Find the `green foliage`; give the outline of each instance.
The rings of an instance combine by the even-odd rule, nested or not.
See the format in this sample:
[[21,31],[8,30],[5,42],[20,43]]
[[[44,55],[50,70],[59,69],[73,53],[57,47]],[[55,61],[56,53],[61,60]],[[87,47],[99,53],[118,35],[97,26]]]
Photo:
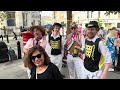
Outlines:
[[101,22],[100,18],[99,16],[97,20],[99,27],[102,27],[102,20]]
[[106,13],[106,17],[107,16],[111,14],[115,14],[120,13],[120,11],[106,11],[105,15]]
[[2,11],[0,11],[0,22],[2,26],[2,23],[7,16],[6,17],[6,12]]
[[[111,14],[115,14],[120,13],[120,11],[106,11],[105,14],[107,16]],[[94,12],[93,10],[92,12]]]

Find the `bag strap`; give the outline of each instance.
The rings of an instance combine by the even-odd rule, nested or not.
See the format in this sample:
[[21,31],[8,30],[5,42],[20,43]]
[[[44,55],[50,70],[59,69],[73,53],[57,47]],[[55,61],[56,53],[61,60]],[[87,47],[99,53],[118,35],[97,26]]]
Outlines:
[[36,76],[36,69],[37,68],[33,67],[31,69],[30,76],[31,74],[31,79],[37,79]]
[[50,40],[51,34],[48,34],[48,40],[50,44]]
[[114,44],[110,39],[108,36],[108,40],[110,41],[115,48],[115,50],[117,50],[116,46],[114,46]]
[[115,45],[114,44],[110,39],[109,36],[108,39],[111,43],[111,44]]

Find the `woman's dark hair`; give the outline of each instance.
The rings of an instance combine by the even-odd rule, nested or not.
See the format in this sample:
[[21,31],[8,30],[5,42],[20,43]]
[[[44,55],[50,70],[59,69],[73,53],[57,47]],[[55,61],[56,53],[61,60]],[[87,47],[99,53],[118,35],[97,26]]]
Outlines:
[[32,49],[31,47],[28,53],[29,60],[29,64],[32,64],[30,65],[35,66],[34,63],[33,63],[31,58],[33,53],[36,51],[38,51],[44,55],[45,60],[44,61],[44,65],[48,65],[50,62],[50,58],[47,53],[46,53],[44,48],[42,46],[36,45],[37,46],[33,46]]

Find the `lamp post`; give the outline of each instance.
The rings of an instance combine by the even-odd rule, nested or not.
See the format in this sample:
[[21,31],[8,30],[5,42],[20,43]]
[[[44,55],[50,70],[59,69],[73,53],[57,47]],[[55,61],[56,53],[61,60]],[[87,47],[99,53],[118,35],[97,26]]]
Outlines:
[[54,24],[56,21],[56,11],[54,11]]
[[72,11],[67,11],[67,34],[70,34],[71,33],[70,26],[72,22]]
[[88,21],[89,23],[89,11],[87,11],[87,15]]

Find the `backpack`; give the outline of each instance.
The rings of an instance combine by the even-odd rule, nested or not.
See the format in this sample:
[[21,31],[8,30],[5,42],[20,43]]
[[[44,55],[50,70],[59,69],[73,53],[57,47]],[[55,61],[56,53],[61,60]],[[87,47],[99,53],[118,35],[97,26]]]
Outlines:
[[0,42],[0,63],[3,63],[9,61],[8,50],[8,48],[5,42],[1,41]]
[[17,60],[17,56],[14,50],[10,47],[8,51],[9,57],[10,55],[10,60]]

